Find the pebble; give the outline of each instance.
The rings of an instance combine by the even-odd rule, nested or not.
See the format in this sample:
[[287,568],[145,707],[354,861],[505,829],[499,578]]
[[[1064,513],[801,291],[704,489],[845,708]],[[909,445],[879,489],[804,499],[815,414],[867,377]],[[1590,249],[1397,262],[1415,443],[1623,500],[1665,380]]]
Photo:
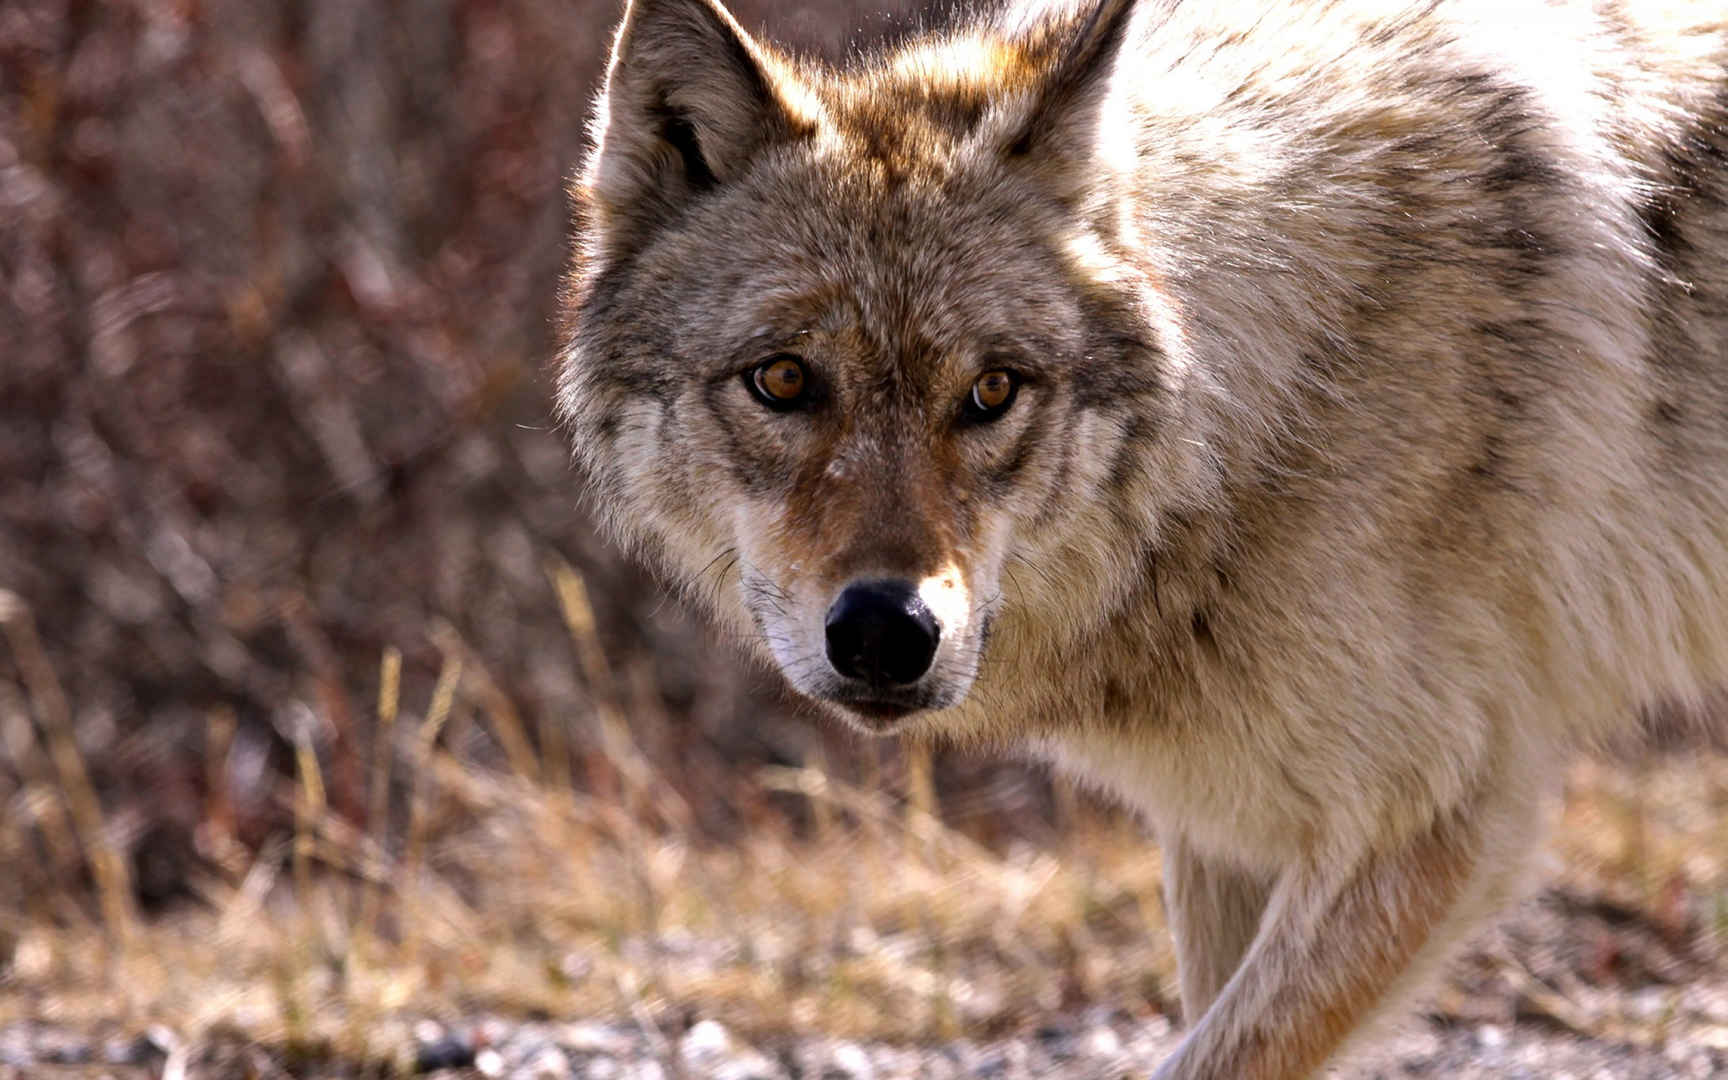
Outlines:
[[415,1058],[415,1071],[428,1072],[446,1069],[460,1069],[476,1065],[476,1050],[472,1042],[456,1034],[443,1032],[435,1027],[428,1031],[423,1027],[416,1027],[417,1044]]
[[865,1050],[856,1043],[843,1042],[836,1045],[829,1054],[830,1068],[824,1072],[837,1072],[842,1080],[874,1080],[875,1071]]
[[501,1052],[493,1048],[489,1047],[478,1052],[474,1058],[474,1067],[485,1076],[495,1078],[504,1076],[508,1067],[506,1060]]
[[730,1041],[729,1034],[724,1026],[714,1020],[702,1020],[691,1027],[680,1043],[680,1054],[688,1065],[701,1066],[713,1063],[727,1052]]
[[[465,1070],[501,1080],[968,1080],[1145,1075],[1174,1047],[1181,1034],[1163,1019],[1100,1011],[1056,1019],[1019,1037],[920,1046],[808,1035],[751,1043],[713,1019],[700,1019],[681,1034],[650,1034],[632,1023],[512,1021],[498,1016],[477,1017],[453,1027],[428,1020],[403,1024],[416,1043],[416,1069],[448,1078]],[[1355,1075],[1367,1080],[1420,1076],[1465,1080],[1510,1080],[1613,1077],[1617,1080],[1697,1080],[1728,1075],[1728,1051],[1715,1040],[1672,1040],[1662,1049],[1640,1049],[1567,1037],[1537,1026],[1497,1025],[1419,1025],[1374,1051]],[[215,1080],[232,1074],[231,1063],[263,1052],[234,1039],[208,1046],[161,1028],[137,1034],[109,1028],[91,1031],[38,1022],[0,1023],[0,1080],[36,1074],[48,1065],[159,1070],[172,1049],[185,1064],[186,1080]],[[366,1076],[365,1063],[332,1063],[317,1074],[326,1080]]]
[[564,1052],[554,1046],[542,1046],[538,1052],[527,1058],[521,1071],[532,1080],[567,1080],[572,1074],[569,1059]]

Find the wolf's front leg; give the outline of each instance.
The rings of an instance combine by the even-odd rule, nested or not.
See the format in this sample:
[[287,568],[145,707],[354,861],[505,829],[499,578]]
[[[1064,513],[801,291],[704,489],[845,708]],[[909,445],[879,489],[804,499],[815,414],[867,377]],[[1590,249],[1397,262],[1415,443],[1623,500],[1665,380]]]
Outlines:
[[[1462,915],[1481,888],[1485,818],[1470,811],[1454,810],[1392,849],[1370,851],[1347,866],[1318,861],[1289,870],[1274,885],[1259,931],[1242,962],[1174,1055],[1157,1072],[1153,1080],[1299,1080],[1316,1072],[1401,981],[1424,951],[1435,953],[1461,930]],[[1190,977],[1182,976],[1185,998]]]
[[1182,1011],[1190,1025],[1210,1007],[1239,965],[1258,932],[1273,885],[1272,879],[1259,877],[1211,857],[1200,855],[1184,837],[1172,835],[1159,837],[1164,853],[1164,890],[1166,913],[1177,951]]

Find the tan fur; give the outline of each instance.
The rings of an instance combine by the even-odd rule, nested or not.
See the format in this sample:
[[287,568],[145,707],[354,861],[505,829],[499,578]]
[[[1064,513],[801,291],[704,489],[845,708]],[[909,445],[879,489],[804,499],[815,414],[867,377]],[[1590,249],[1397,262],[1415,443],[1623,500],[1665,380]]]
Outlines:
[[[568,286],[560,407],[609,521],[807,695],[864,728],[1032,748],[1141,810],[1162,837],[1191,1034],[1159,1077],[1307,1077],[1437,967],[1452,944],[1522,889],[1559,753],[1610,736],[1653,700],[1692,700],[1728,680],[1728,18],[1719,2],[1469,0],[1429,3],[1119,0],[1009,9],[836,72],[757,43],[711,0],[631,0],[595,121],[596,147],[574,187],[579,244]],[[834,671],[823,650],[824,614],[847,583],[880,576],[912,582],[942,625],[931,671],[884,710]],[[751,366],[776,353],[800,356],[822,389],[806,410],[771,413],[744,388]],[[966,424],[960,406],[976,376],[1006,367],[1026,379],[1000,421]]]

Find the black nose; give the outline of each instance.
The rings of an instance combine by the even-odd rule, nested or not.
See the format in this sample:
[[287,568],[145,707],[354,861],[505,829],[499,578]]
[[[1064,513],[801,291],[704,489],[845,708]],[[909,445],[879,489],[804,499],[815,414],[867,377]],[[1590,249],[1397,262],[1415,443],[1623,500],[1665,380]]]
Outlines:
[[909,583],[900,581],[868,581],[847,586],[828,611],[826,619],[827,656],[837,673],[881,687],[914,683],[928,671],[938,646],[940,630],[937,620]]

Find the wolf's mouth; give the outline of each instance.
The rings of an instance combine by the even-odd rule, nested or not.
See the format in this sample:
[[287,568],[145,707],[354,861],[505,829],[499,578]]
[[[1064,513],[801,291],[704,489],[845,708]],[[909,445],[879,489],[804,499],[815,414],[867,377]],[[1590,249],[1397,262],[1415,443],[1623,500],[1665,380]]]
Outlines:
[[878,730],[887,730],[903,719],[921,710],[921,706],[892,701],[870,700],[851,700],[836,703],[870,728]]
[[845,720],[873,734],[889,734],[898,729],[903,721],[918,713],[948,708],[965,695],[963,689],[958,695],[939,684],[909,687],[899,691],[854,686],[828,689],[815,695],[817,699],[839,712]]

